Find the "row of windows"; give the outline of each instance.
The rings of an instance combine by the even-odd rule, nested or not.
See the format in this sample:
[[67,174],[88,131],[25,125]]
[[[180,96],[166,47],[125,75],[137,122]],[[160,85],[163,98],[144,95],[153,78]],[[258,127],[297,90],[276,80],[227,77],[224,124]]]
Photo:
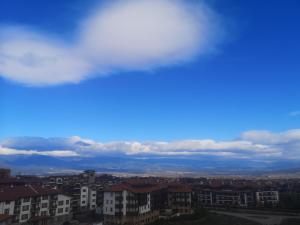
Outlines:
[[[62,200],[58,202],[59,207],[60,206],[64,204],[64,201]],[[71,200],[66,200],[65,203],[67,205],[69,205],[70,201]]]
[[65,213],[69,212],[69,208],[67,206],[64,211],[64,208],[58,208],[58,212],[57,210],[58,214],[64,213],[62,212],[67,212]]
[[[63,209],[65,208],[58,208],[58,213],[60,214],[64,212],[68,213],[69,212],[69,208],[67,207],[68,208]],[[21,220],[27,220],[29,218],[29,214],[24,214],[21,216]],[[41,214],[41,216],[45,216],[49,213],[46,211],[42,211]]]
[[[105,208],[105,212],[108,212],[108,208],[106,206]],[[110,212],[113,212],[113,208],[110,208]]]

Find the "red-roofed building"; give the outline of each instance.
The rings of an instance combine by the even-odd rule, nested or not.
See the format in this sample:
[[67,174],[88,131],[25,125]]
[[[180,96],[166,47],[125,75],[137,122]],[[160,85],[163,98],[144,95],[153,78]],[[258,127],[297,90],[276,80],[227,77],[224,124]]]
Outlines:
[[56,224],[58,225],[69,219],[70,215],[70,202],[71,198],[61,193],[61,191],[53,189],[40,186],[27,185],[19,186],[8,186],[0,187],[0,214],[4,214],[12,216],[14,223],[24,223],[29,221],[33,224]]
[[182,214],[189,214],[193,212],[192,207],[192,190],[189,186],[182,184],[178,183],[174,183],[172,184],[168,184],[168,190],[167,188],[168,194],[168,209],[171,209],[173,213]]
[[167,195],[163,195],[165,189],[167,188],[163,185],[131,180],[127,182],[114,185],[108,188],[104,192],[104,205],[103,209],[104,217],[104,225],[110,225],[119,224],[142,225],[151,223],[159,219],[159,215],[160,209],[165,201]]
[[180,184],[172,184],[156,182],[152,182],[139,180],[132,180],[132,179],[125,182],[111,186],[104,191],[104,205],[103,209],[104,217],[104,224],[107,225],[123,224],[138,225],[150,224],[158,219],[163,211],[167,209],[173,214],[180,214],[191,213],[191,196],[192,190],[187,186]]

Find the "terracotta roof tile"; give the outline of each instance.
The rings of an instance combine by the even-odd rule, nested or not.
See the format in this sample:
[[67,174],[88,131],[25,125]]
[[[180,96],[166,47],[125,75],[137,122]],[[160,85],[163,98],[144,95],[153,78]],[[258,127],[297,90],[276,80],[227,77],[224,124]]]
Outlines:
[[61,193],[61,191],[56,189],[46,188],[41,186],[27,185],[25,186],[12,186],[0,187],[0,201],[9,201],[16,200],[23,197],[31,197],[47,195],[53,195]]
[[148,193],[160,190],[165,187],[164,185],[156,184],[147,184],[137,183],[133,185],[134,184],[128,183],[122,183],[118,184],[111,186],[104,191],[111,192],[120,192],[124,190],[126,190],[135,193]]

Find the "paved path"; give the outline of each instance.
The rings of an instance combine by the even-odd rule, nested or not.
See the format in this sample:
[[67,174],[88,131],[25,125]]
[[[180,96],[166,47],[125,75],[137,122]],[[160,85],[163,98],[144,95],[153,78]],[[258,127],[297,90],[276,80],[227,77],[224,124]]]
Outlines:
[[250,213],[242,212],[235,212],[219,211],[213,210],[210,212],[214,212],[220,214],[226,215],[233,216],[246,219],[259,223],[263,225],[280,225],[283,220],[285,219],[292,218],[296,218],[300,219],[300,216],[296,216],[280,215],[264,214],[260,212],[259,214]]

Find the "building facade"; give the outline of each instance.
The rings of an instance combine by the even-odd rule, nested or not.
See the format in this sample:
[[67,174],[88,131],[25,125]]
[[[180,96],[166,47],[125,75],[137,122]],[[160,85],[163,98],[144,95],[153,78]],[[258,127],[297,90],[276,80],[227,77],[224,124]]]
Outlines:
[[159,200],[155,198],[155,192],[159,191],[160,187],[155,185],[135,184],[136,185],[128,184],[119,184],[111,187],[104,191],[103,202],[104,225],[113,225],[117,224],[128,225],[142,225],[151,223],[159,219],[159,210],[157,200]]
[[279,205],[279,193],[278,191],[274,191],[268,190],[270,191],[258,191],[255,193],[256,197],[256,201],[257,205],[258,206],[264,207],[263,206],[275,207]]
[[71,198],[69,196],[63,195],[60,191],[39,186],[26,185],[24,186],[18,186],[0,187],[0,214],[9,215],[13,217],[13,222],[18,224],[22,224],[27,222],[31,222],[33,224],[56,224],[58,225],[64,222],[69,220],[71,216],[70,211],[70,202]]

